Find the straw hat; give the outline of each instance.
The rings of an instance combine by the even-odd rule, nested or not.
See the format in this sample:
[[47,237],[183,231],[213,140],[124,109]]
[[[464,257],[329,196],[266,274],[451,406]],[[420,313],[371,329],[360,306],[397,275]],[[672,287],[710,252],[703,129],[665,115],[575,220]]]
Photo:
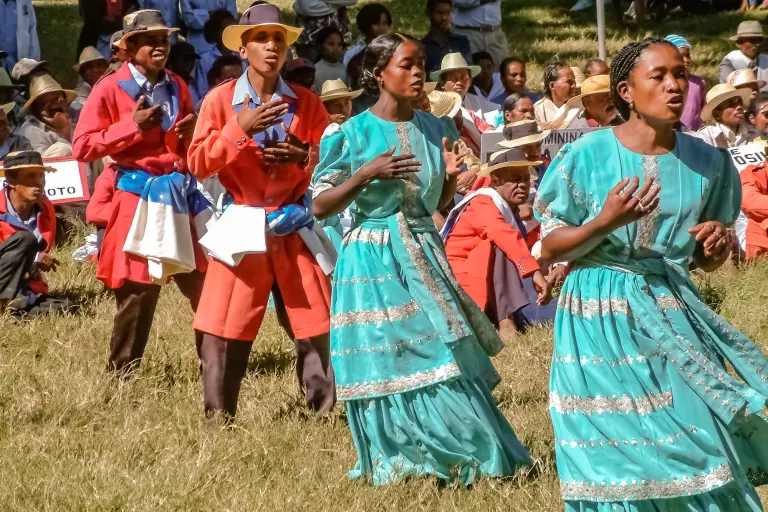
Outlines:
[[755,88],[755,90],[761,89],[766,85],[766,81],[758,80],[757,79],[754,73],[751,69],[739,69],[741,70],[736,70],[729,74],[725,83],[729,84],[737,88]]
[[109,62],[103,56],[94,46],[85,47],[81,53],[78,63],[72,67],[75,71],[79,73],[82,66],[87,63],[92,62],[98,61]]
[[517,147],[512,149],[505,149],[498,151],[490,156],[490,163],[483,165],[477,175],[479,177],[488,177],[495,171],[506,168],[526,168],[532,177],[539,177],[533,167],[542,165],[543,161],[528,161],[523,151]]
[[583,82],[585,81],[586,77],[582,69],[577,67],[571,66],[570,68],[574,74],[576,86],[577,88],[582,87]]
[[437,82],[425,82],[423,86],[423,90],[425,94],[429,94],[436,89],[436,88],[438,84]]
[[436,82],[440,82],[443,75],[444,74],[451,71],[465,69],[469,71],[472,78],[476,77],[480,72],[481,70],[479,66],[469,66],[461,53],[450,53],[445,55],[442,60],[440,69],[435,71],[430,74],[430,79]]
[[702,108],[701,119],[706,122],[713,120],[712,112],[722,103],[736,97],[740,97],[745,105],[749,100],[751,95],[751,91],[747,89],[737,89],[729,84],[718,84],[711,88],[706,97],[707,104]]
[[242,36],[248,31],[257,27],[282,27],[286,32],[286,43],[289,47],[297,40],[302,31],[301,28],[294,27],[283,24],[279,10],[275,5],[265,3],[252,6],[244,12],[239,21],[239,25],[230,25],[223,31],[222,40],[226,48],[238,52],[243,45]]
[[549,136],[552,130],[542,130],[535,120],[522,120],[505,126],[504,131],[506,139],[498,143],[498,146],[509,149],[521,147],[530,144],[541,142]]
[[327,80],[322,84],[320,98],[323,102],[346,98],[354,99],[360,96],[363,92],[363,90],[351,91],[349,89],[342,79],[337,79],[333,80]]
[[41,73],[48,73],[47,65],[47,61],[39,61],[28,58],[21,58],[14,66],[11,72],[11,76],[15,81],[20,81],[34,74]]
[[177,28],[168,27],[160,11],[152,9],[134,11],[123,17],[123,34],[119,42],[120,48],[130,38],[138,34],[153,31],[165,31],[169,34],[180,30]]
[[41,95],[52,92],[63,92],[69,104],[76,99],[78,95],[75,91],[63,89],[57,81],[51,76],[47,74],[43,74],[32,77],[30,85],[30,99],[26,102],[22,108],[23,114],[29,114],[31,108],[35,102]]
[[581,94],[570,99],[567,102],[568,106],[572,108],[582,108],[583,104],[582,99],[587,96],[599,94],[610,94],[610,75],[595,75],[584,80],[581,86]]
[[0,106],[0,110],[4,111],[6,115],[10,113],[13,109],[15,105],[14,101]]
[[458,93],[453,92],[437,91],[435,90],[428,94],[428,98],[430,103],[430,111],[436,118],[448,117],[452,119],[459,111],[463,101],[461,97]]
[[762,27],[759,21],[753,21],[744,21],[739,24],[736,35],[729,37],[730,41],[738,42],[739,39],[748,38],[765,38]]
[[56,172],[56,168],[43,165],[42,157],[38,151],[25,150],[8,153],[3,162],[3,166],[0,170],[0,176],[4,176],[9,171],[13,171],[31,169],[42,170],[48,172]]

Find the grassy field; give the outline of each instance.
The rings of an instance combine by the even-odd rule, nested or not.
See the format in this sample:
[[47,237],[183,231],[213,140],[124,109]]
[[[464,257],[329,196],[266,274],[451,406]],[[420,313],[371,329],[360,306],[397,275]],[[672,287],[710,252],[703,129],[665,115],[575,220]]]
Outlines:
[[[119,383],[103,372],[114,304],[93,276],[94,266],[66,264],[51,279],[54,291],[84,298],[84,308],[78,316],[19,322],[5,316],[0,323],[0,510],[352,510],[474,510],[545,511],[562,509],[554,461],[553,437],[546,404],[552,331],[538,328],[507,348],[495,361],[504,379],[496,392],[501,408],[536,461],[535,475],[521,475],[505,481],[484,481],[470,489],[440,489],[432,479],[422,479],[380,489],[347,480],[346,473],[356,458],[341,406],[328,418],[318,420],[304,412],[292,368],[292,345],[270,315],[257,341],[242,394],[237,426],[232,429],[209,427],[202,420],[201,390],[191,328],[192,315],[180,294],[171,287],[163,292],[145,360],[135,380]],[[588,18],[571,18],[554,0],[505,0],[505,25],[513,52],[531,59],[534,80],[540,77],[541,64],[556,53],[578,65],[596,53],[595,27]],[[699,280],[709,301],[718,304],[723,314],[768,351],[768,264],[729,273],[723,271]],[[63,84],[75,84],[71,69],[79,28],[77,4],[67,1],[36,2],[44,55]],[[728,39],[741,18],[727,13],[711,17],[673,19],[661,25],[656,34],[683,33],[694,43],[701,74],[714,78],[718,59],[729,47]],[[421,2],[396,1],[391,4],[397,28],[419,36],[425,31]],[[637,35],[630,29],[611,25],[608,50],[613,51]],[[75,244],[57,249],[58,258],[66,262]],[[288,9],[291,3],[281,0],[281,6]]]

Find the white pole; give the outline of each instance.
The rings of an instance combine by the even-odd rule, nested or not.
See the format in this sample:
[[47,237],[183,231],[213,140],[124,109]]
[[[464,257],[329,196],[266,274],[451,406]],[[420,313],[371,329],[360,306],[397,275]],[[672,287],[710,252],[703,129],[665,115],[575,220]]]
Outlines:
[[604,0],[596,0],[597,21],[598,41],[599,59],[606,60],[605,32],[605,4]]

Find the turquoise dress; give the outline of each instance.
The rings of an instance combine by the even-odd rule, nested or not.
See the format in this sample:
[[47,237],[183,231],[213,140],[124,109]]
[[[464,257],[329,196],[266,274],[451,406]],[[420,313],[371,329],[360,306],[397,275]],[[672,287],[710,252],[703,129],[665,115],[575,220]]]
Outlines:
[[[661,186],[659,208],[640,220],[613,232],[588,254],[577,260],[563,287],[556,314],[554,351],[551,370],[549,408],[554,427],[558,471],[566,510],[613,511],[762,511],[754,485],[765,483],[768,464],[768,426],[764,412],[768,393],[768,362],[758,348],[706,305],[690,279],[688,270],[697,241],[687,230],[708,219],[731,226],[738,215],[741,201],[740,180],[727,154],[692,137],[678,133],[674,152],[659,156],[641,156],[622,147],[611,129],[590,133],[560,150],[544,177],[534,209],[542,225],[543,238],[559,227],[582,225],[596,217],[608,192],[625,177],[639,176],[641,183],[653,176]],[[737,380],[726,371],[725,362],[740,376]]]
[[416,111],[411,122],[389,123],[366,111],[342,125],[329,128],[320,143],[320,160],[313,178],[314,196],[340,184],[377,156],[395,145],[397,154],[412,153],[423,163],[420,171],[408,179],[379,180],[366,187],[355,200],[353,229],[343,238],[332,284],[331,321],[331,353],[339,399],[346,401],[347,417],[359,460],[349,477],[369,477],[375,485],[388,484],[409,476],[432,475],[468,486],[482,476],[506,476],[532,461],[497,406],[490,390],[501,380],[488,357],[501,351],[502,343],[486,317],[459,286],[447,262],[442,241],[430,216],[436,209],[446,176],[441,142],[446,132],[444,122],[427,113]]

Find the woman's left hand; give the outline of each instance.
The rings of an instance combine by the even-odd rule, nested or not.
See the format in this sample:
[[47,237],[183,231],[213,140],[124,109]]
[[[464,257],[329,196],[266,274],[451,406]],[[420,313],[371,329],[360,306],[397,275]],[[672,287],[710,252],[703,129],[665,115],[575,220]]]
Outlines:
[[456,141],[451,148],[450,142],[444,136],[443,141],[444,158],[446,165],[446,175],[451,176],[457,175],[461,171],[461,167],[467,154],[466,149],[462,149]]
[[702,243],[703,253],[705,257],[717,260],[724,257],[726,252],[730,249],[730,245],[731,239],[730,235],[722,223],[715,221],[707,221],[689,229],[689,233],[694,234],[697,241]]

